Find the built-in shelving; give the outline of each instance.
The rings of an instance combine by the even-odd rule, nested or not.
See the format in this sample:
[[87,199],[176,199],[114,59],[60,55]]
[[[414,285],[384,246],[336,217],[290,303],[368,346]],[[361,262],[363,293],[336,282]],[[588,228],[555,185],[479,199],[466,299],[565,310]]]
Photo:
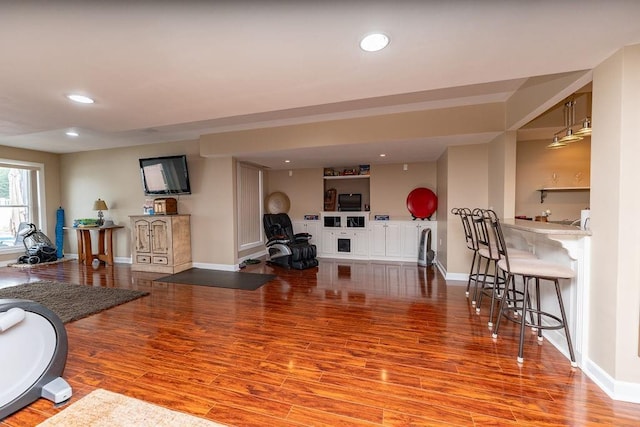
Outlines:
[[339,168],[331,167],[324,168],[323,185],[324,183],[324,211],[331,211],[340,210],[339,202],[341,194],[352,195],[361,195],[361,204],[360,209],[368,212],[370,204],[370,184],[369,165],[358,165],[360,166],[344,167]]
[[536,190],[540,192],[540,203],[543,203],[545,198],[546,198],[547,192],[561,192],[584,191],[590,191],[590,187],[543,187]]
[[367,179],[371,176],[367,175],[341,175],[339,176],[324,176],[325,181],[326,180],[337,180],[352,179],[365,178]]

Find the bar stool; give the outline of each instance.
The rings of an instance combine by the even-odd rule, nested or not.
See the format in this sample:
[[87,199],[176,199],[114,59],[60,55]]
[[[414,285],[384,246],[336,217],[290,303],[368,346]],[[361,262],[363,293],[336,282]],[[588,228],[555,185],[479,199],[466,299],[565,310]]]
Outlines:
[[[451,213],[460,217],[464,233],[467,246],[473,253],[472,258],[465,295],[468,299],[472,280],[476,282],[476,288],[477,286],[477,275],[474,271],[478,255],[478,246],[471,225],[470,219],[472,212],[469,208],[452,208]],[[473,300],[471,305],[475,305],[475,295]]]
[[[491,296],[490,311],[488,323],[489,327],[493,327],[494,311],[496,299],[501,299],[502,292],[511,292],[513,296],[509,301],[514,302],[519,301],[517,295],[523,294],[515,289],[515,281],[511,281],[511,290],[504,284],[509,283],[504,276],[499,275],[498,263],[503,256],[500,252],[493,232],[490,232],[490,219],[485,210],[477,208],[472,211],[472,221],[478,248],[478,269],[485,259],[485,267],[484,274],[480,275],[478,271],[477,278],[483,277],[480,288],[478,289],[479,281],[476,282],[476,286],[474,299],[477,299],[476,308],[476,314],[480,314],[480,309],[482,301],[484,295]],[[510,248],[509,253],[512,258],[525,259],[538,259],[535,255],[528,251]],[[493,266],[493,274],[488,273],[490,266]]]
[[[517,362],[523,363],[524,340],[526,326],[530,327],[537,332],[539,342],[543,342],[542,329],[564,329],[570,356],[571,366],[577,367],[576,361],[559,283],[560,279],[572,279],[575,275],[574,271],[567,267],[540,259],[522,258],[511,258],[511,249],[506,246],[504,236],[497,216],[494,212],[489,210],[484,212],[490,223],[497,243],[497,247],[502,257],[498,262],[498,268],[505,273],[507,283],[513,281],[516,276],[522,276],[524,284],[522,306],[522,312],[520,316],[509,316],[509,312],[507,292],[502,293],[496,325],[492,337],[497,339],[501,320],[503,316],[520,324],[519,348]],[[560,317],[541,309],[540,290],[541,281],[550,282],[554,284],[560,312]],[[530,285],[533,278],[536,304],[535,308],[532,307]],[[547,324],[543,323],[543,318],[551,322]]]

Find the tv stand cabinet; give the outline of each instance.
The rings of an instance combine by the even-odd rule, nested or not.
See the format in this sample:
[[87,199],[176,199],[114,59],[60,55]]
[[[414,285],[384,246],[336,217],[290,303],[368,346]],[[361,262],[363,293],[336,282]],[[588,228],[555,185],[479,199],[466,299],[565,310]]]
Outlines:
[[190,215],[143,215],[130,217],[132,234],[132,270],[137,271],[155,272],[173,274],[191,268],[192,264],[190,233]]

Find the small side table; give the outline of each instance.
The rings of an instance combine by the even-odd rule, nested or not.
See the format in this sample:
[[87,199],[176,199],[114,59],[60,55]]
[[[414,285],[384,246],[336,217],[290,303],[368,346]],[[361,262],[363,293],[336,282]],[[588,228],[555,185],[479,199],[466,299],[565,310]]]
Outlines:
[[[64,227],[65,229],[76,230],[78,251],[78,261],[88,266],[91,265],[94,257],[108,265],[113,265],[113,231],[125,227],[121,225],[110,225],[112,226],[92,227]],[[92,254],[91,231],[98,231],[98,254]]]

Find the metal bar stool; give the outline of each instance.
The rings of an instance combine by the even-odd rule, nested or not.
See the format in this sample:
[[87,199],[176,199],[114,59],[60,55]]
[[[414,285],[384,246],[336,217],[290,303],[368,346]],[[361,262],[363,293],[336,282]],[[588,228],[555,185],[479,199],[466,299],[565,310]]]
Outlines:
[[[472,212],[469,208],[452,208],[451,213],[460,217],[463,228],[466,243],[468,248],[473,252],[469,275],[466,289],[465,296],[469,298],[470,289],[472,280],[476,282],[476,288],[478,278],[476,273],[474,273],[474,269],[478,256],[478,246],[471,226],[470,219]],[[472,304],[475,305],[475,295]]]
[[[478,208],[473,211],[472,220],[477,241],[479,246],[478,253],[480,259],[479,264],[484,260],[486,260],[483,279],[480,288],[476,290],[477,300],[476,309],[476,313],[479,314],[483,296],[486,295],[491,297],[490,310],[488,326],[493,327],[494,312],[496,300],[500,300],[503,292],[510,292],[513,297],[509,299],[509,303],[515,305],[523,300],[517,296],[523,296],[522,292],[516,289],[515,280],[507,281],[504,274],[500,274],[501,270],[498,267],[498,263],[503,256],[499,249],[494,234],[491,230],[490,222],[490,217],[485,210]],[[512,258],[523,259],[538,259],[535,255],[529,251],[510,248],[508,253]],[[493,265],[493,272],[489,275],[489,267]],[[511,289],[505,284],[511,284]],[[491,281],[486,279],[491,277]]]
[[[509,257],[511,249],[507,248],[500,223],[495,212],[488,210],[485,214],[491,225],[497,244],[498,250],[503,257],[498,261],[498,266],[506,275],[507,284],[516,276],[522,276],[524,281],[523,298],[520,316],[509,316],[509,310],[507,292],[502,293],[496,325],[492,337],[497,339],[501,320],[503,316],[520,324],[519,349],[517,363],[523,363],[524,340],[526,327],[528,326],[537,331],[538,341],[543,342],[542,329],[564,329],[570,356],[571,366],[577,367],[576,361],[559,283],[560,279],[572,279],[575,275],[574,271],[562,265],[538,259]],[[541,308],[540,293],[541,281],[550,282],[554,284],[560,312],[560,317]],[[534,284],[534,290],[536,298],[535,308],[532,308],[530,283],[533,278]]]

